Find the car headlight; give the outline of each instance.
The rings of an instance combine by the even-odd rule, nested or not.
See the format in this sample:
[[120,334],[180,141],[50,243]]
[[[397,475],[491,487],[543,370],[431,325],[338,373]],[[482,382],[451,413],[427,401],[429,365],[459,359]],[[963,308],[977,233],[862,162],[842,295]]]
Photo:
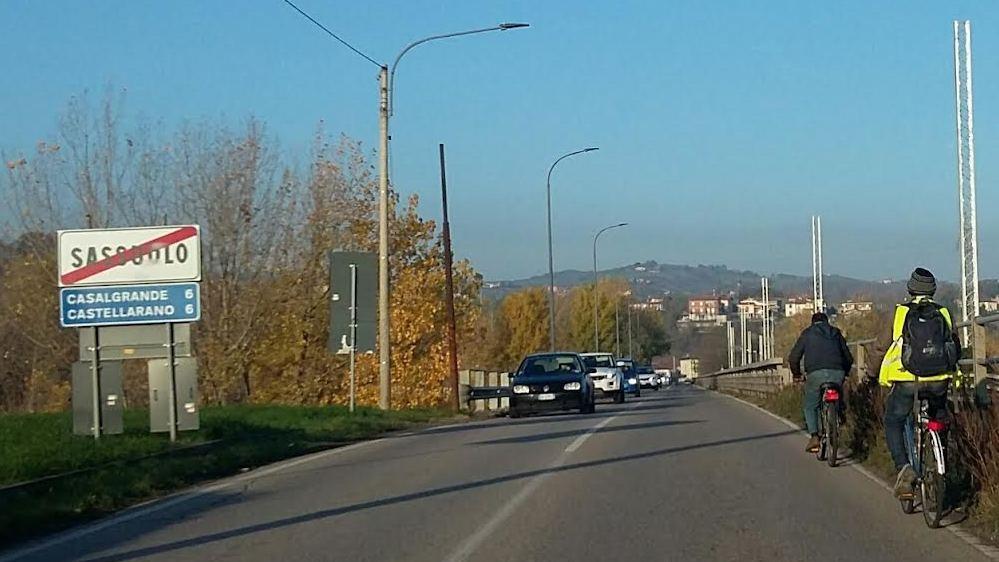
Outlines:
[[628,383],[631,384],[636,384],[637,382],[638,381],[634,378],[630,378],[629,380],[628,378]]
[[569,391],[573,391],[580,390],[581,386],[582,385],[578,382],[570,382],[564,384],[563,389]]
[[530,390],[529,386],[525,385],[515,385],[513,388],[513,392],[516,394],[526,394],[530,392]]

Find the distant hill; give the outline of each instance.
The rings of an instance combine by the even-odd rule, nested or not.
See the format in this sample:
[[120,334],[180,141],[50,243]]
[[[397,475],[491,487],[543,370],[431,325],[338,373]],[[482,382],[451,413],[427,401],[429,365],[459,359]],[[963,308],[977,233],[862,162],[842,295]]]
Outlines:
[[[734,293],[745,296],[760,294],[760,272],[733,270],[721,265],[690,265],[659,264],[655,260],[598,272],[601,277],[616,277],[628,280],[639,299],[666,293],[686,295],[716,292],[720,294]],[[835,275],[827,275],[824,279],[825,298],[832,305],[854,297],[861,297],[878,302],[896,302],[905,297],[905,281],[870,281]],[[769,275],[771,282],[771,294],[775,297],[812,294],[812,278],[779,273]],[[548,286],[548,275],[541,275],[523,279],[487,283],[484,293],[487,298],[496,299],[518,289],[533,286]],[[555,286],[571,287],[592,282],[592,271],[564,270],[556,273]],[[943,283],[940,292],[941,300],[950,301],[958,295],[959,289],[955,284]],[[994,295],[999,286],[999,282],[987,280],[981,283],[983,298]]]

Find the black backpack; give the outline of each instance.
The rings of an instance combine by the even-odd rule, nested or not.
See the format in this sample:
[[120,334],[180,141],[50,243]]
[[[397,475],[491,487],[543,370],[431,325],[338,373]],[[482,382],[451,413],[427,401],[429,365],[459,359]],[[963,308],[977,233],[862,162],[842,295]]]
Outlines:
[[928,301],[909,303],[902,331],[902,350],[901,359],[904,369],[917,377],[930,377],[944,374],[954,371],[958,362],[958,349],[951,336],[951,329],[938,304]]

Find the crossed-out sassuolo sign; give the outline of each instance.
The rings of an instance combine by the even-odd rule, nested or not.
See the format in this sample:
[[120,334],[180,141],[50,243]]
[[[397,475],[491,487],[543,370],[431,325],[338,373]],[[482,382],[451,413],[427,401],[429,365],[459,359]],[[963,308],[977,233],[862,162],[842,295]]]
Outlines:
[[201,277],[200,230],[196,225],[86,230],[66,230],[58,232],[58,270],[60,287],[68,287],[191,281],[199,281]]
[[201,279],[200,231],[197,225],[88,230],[67,230],[58,232],[58,270],[60,290],[60,324],[65,327],[191,322],[200,319],[200,292],[197,281]]

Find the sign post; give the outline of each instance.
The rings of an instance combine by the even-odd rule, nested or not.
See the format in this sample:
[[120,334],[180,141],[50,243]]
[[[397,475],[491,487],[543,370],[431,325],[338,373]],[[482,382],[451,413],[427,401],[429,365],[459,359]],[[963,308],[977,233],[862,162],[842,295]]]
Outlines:
[[92,327],[93,335],[92,359],[91,363],[92,385],[92,405],[93,435],[95,440],[99,439],[101,435],[101,407],[100,374],[99,331],[97,326]]
[[357,321],[357,265],[353,263],[350,264],[351,280],[350,323],[350,384],[349,410],[352,414],[355,409],[355,363],[356,343]]
[[[200,282],[201,277],[200,228],[196,225],[57,231],[58,280],[60,288],[60,324],[64,327],[90,328],[92,336],[89,358],[91,362],[93,435],[96,440],[102,432],[101,407],[101,348],[100,331],[102,326],[121,326],[110,330],[124,330],[113,337],[112,347],[123,353],[135,353],[132,345],[165,348],[167,375],[168,420],[170,440],[175,442],[179,427],[177,401],[177,354],[174,324],[200,320]],[[190,401],[185,403],[184,428],[197,427],[196,393],[196,373],[193,360],[187,359],[184,365],[185,394],[190,395]],[[143,324],[158,324],[164,327],[163,336],[150,336],[140,329]],[[155,414],[151,402],[150,417],[152,430]],[[184,344],[189,355],[190,343],[187,335]],[[151,384],[151,395],[158,394]]]
[[[349,405],[351,413],[356,409],[356,352],[371,353],[375,350],[376,330],[376,293],[377,257],[375,253],[355,252],[330,252],[330,275],[331,307],[330,311],[329,350],[337,354],[349,354]],[[344,293],[349,289],[349,298]]]

